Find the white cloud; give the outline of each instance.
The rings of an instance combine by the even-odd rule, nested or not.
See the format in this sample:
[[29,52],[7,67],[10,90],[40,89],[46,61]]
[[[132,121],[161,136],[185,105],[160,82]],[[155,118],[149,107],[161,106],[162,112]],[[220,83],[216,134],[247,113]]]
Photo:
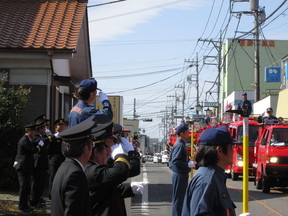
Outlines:
[[100,43],[101,41],[105,41],[114,39],[118,36],[125,34],[133,33],[133,28],[137,25],[147,22],[160,14],[162,10],[167,9],[190,10],[201,5],[201,0],[196,0],[192,2],[187,0],[126,0],[128,1],[103,6],[95,7],[88,8],[89,15],[89,19],[90,39],[92,45]]

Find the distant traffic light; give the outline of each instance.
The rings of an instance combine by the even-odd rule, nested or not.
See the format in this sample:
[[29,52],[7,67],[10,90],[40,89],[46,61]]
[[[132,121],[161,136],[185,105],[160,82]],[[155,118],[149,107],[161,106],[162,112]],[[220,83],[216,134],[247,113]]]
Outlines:
[[154,120],[152,119],[144,118],[146,119],[142,119],[144,123],[145,122],[152,122]]

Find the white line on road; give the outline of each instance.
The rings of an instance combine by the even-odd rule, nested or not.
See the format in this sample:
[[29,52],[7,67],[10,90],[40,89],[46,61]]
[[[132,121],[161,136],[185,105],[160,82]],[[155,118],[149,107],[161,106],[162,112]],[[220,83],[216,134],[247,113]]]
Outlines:
[[[142,197],[142,203],[141,207],[142,215],[149,215],[148,200],[148,185],[149,184],[145,185]],[[148,182],[148,180],[147,176],[146,167],[144,163],[143,166],[143,182]]]

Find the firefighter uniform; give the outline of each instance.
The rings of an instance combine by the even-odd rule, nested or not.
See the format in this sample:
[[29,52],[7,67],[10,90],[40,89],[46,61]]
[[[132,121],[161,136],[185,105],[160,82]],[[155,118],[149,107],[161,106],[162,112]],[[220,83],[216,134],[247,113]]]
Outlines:
[[217,166],[211,166],[207,167],[200,167],[197,171],[195,175],[189,184],[186,195],[183,205],[182,216],[195,216],[199,215],[216,216],[236,216],[235,207],[236,207],[230,197],[225,184],[227,178],[225,173],[223,169]]
[[[236,207],[231,199],[226,186],[226,180],[225,167],[229,164],[232,159],[232,143],[233,141],[225,125],[220,127],[212,128],[208,129],[201,133],[198,152],[200,156],[196,157],[196,161],[200,167],[190,182],[186,192],[185,198],[183,203],[182,216],[198,216],[202,215],[213,216],[236,216],[235,207]],[[223,150],[225,145],[227,150],[226,152]]]
[[[189,157],[188,153],[186,149],[186,142],[179,138],[177,138],[176,142],[173,147],[171,153],[169,161],[169,168],[173,171],[172,178],[172,184],[173,188],[172,197],[172,215],[175,216],[181,215],[182,207],[185,194],[187,188],[190,169],[188,166]],[[179,134],[184,131],[189,129],[184,125],[180,125],[177,129],[177,134]]]
[[[93,104],[89,104],[84,100],[78,100],[78,102],[71,110],[68,116],[69,127],[71,127],[87,119],[91,116],[93,115],[96,117],[97,123],[103,124],[112,121],[113,115],[110,102],[109,101],[106,95],[105,94],[105,98],[102,102],[103,108],[103,110],[99,110],[95,108]],[[92,92],[97,90],[97,84],[96,80],[92,79],[86,79],[88,80],[83,80],[80,84],[79,89],[80,89],[87,92]],[[100,99],[100,95],[101,91],[99,94]]]

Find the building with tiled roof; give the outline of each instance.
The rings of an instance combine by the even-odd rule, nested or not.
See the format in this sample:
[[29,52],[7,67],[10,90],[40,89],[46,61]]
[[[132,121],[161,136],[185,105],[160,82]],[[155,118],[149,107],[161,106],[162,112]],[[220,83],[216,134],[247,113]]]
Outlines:
[[69,0],[49,1],[42,0],[36,1],[29,0],[15,1],[0,1],[0,9],[1,13],[0,26],[0,77],[11,85],[23,85],[31,88],[30,102],[24,113],[26,122],[42,114],[46,114],[52,121],[57,118],[66,117],[73,103],[73,99],[72,95],[75,87],[81,80],[92,76],[88,29],[87,6],[87,1],[83,0],[73,1]]

